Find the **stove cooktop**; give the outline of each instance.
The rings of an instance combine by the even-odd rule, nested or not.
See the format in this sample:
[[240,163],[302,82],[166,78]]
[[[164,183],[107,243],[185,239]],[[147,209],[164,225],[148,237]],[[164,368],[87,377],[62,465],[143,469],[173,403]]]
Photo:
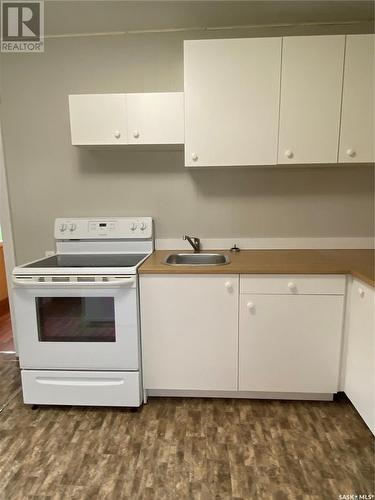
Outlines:
[[137,266],[148,254],[58,254],[25,265],[21,268],[46,269],[79,268],[125,268]]

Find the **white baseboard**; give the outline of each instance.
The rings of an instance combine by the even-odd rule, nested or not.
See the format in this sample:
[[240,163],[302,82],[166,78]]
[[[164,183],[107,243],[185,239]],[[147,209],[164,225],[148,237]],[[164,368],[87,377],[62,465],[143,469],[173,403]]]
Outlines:
[[[374,239],[369,237],[333,237],[311,238],[234,238],[212,239],[201,238],[202,250],[223,249],[229,249],[236,243],[240,249],[335,249],[374,249]],[[186,250],[191,249],[190,245],[181,238],[175,239],[165,239],[156,239],[155,245],[157,250]]]
[[222,398],[245,399],[264,399],[287,400],[300,400],[323,401],[333,401],[333,394],[329,393],[304,393],[282,392],[264,392],[242,391],[216,391],[196,390],[152,389],[146,389],[145,394],[149,397],[187,397],[210,398]]

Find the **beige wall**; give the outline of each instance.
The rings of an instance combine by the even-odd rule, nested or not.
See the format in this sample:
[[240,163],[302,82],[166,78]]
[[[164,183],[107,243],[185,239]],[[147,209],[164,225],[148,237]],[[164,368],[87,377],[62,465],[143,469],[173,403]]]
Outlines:
[[[219,36],[276,36],[284,34],[345,33],[345,29],[330,26],[319,30],[312,28],[228,31],[209,33],[198,32],[76,38],[47,39],[45,54],[1,55],[2,116],[6,158],[17,262],[39,257],[44,250],[53,248],[53,219],[58,216],[129,215],[151,215],[156,219],[157,237],[176,238],[185,233],[195,233],[203,237],[297,237],[370,236],[373,228],[373,169],[369,167],[352,167],[196,170],[184,169],[182,151],[166,152],[115,150],[86,150],[70,146],[67,96],[71,93],[166,91],[183,90],[183,39]],[[368,31],[368,26],[357,26],[356,31]]]

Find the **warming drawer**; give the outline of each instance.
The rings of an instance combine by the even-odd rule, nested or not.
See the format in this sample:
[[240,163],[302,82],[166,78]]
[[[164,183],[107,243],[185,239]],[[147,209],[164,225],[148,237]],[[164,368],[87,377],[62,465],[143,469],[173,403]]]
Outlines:
[[24,403],[29,404],[64,405],[103,406],[113,406],[136,407],[141,405],[141,388],[139,372],[117,372],[81,371],[67,371],[21,370]]

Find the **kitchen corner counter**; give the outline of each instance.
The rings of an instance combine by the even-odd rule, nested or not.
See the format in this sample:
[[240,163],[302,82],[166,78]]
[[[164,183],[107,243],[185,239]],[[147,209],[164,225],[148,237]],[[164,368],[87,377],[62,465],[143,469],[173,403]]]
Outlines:
[[[375,251],[366,249],[350,250],[344,250],[242,250],[237,253],[219,250],[217,251],[230,257],[231,262],[227,265],[209,266],[171,266],[163,263],[166,256],[171,253],[183,252],[179,250],[156,250],[139,268],[139,274],[349,274],[375,288],[374,266]],[[207,250],[207,252],[214,252],[214,250]],[[183,253],[187,253],[184,249]]]

